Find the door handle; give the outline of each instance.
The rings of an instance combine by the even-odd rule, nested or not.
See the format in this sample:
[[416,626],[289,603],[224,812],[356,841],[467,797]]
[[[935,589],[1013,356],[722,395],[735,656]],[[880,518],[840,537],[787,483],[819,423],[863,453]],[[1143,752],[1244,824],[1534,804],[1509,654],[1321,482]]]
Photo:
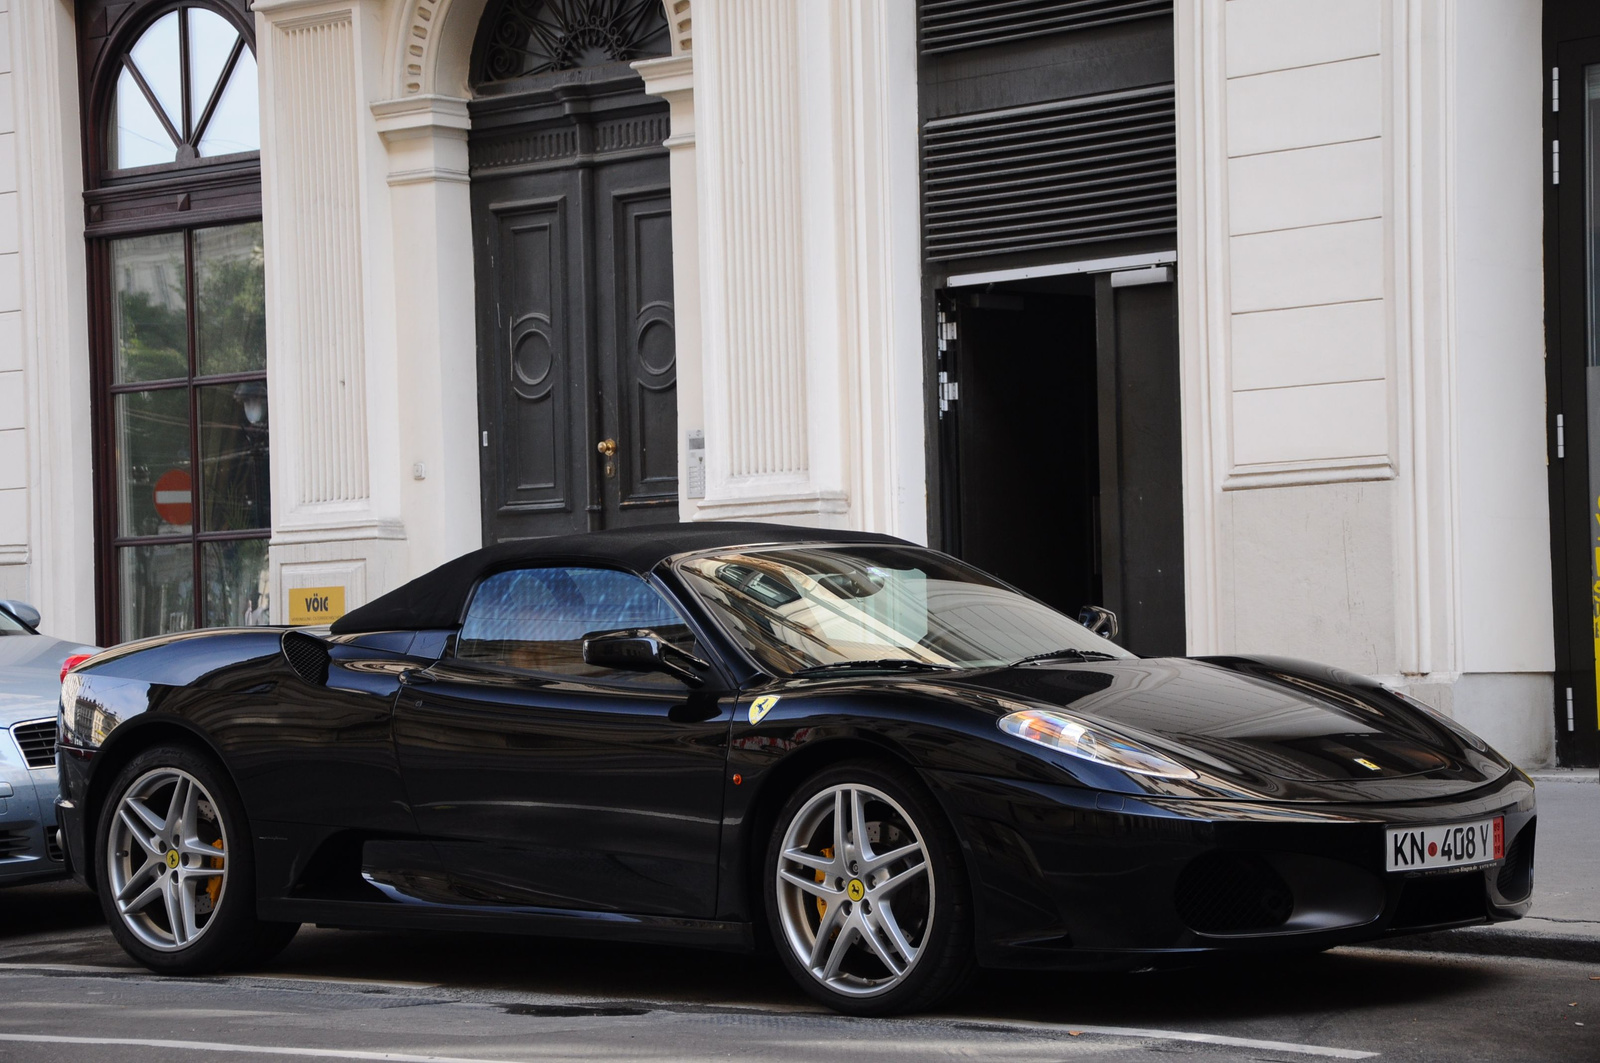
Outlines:
[[615,440],[610,438],[600,441],[597,446],[597,449],[600,454],[608,458],[614,457],[617,450],[617,444]]

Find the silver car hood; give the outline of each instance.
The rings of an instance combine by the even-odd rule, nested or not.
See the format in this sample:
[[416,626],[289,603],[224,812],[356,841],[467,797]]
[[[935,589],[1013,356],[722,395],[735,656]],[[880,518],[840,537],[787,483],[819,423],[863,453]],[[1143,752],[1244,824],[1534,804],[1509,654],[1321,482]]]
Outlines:
[[95,648],[42,635],[0,635],[0,727],[7,727],[17,722],[55,715],[59,701],[61,667],[67,657],[75,654],[96,652]]

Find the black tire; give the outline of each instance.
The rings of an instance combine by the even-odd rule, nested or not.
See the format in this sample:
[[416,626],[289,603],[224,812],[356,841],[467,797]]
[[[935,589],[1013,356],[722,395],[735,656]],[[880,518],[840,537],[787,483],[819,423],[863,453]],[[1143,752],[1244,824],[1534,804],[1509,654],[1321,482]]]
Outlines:
[[[243,968],[262,963],[289,945],[300,924],[262,921],[256,917],[255,877],[252,838],[241,800],[226,771],[211,755],[184,745],[166,745],[146,750],[132,759],[115,777],[99,815],[95,833],[95,877],[101,904],[110,929],[122,948],[135,960],[157,973],[189,975]],[[125,796],[140,782],[167,772],[184,773],[202,788],[200,816],[226,844],[226,875],[202,928],[191,941],[162,948],[152,947],[129,924],[138,914],[125,918],[118,905],[112,880],[113,862],[121,854],[110,852],[112,832]],[[151,928],[144,922],[147,937],[160,932],[160,927]],[[165,909],[158,909],[155,919],[166,920]],[[176,855],[176,841],[167,844]]]
[[[801,784],[780,809],[761,864],[761,882],[767,920],[779,958],[795,982],[812,997],[842,1014],[875,1016],[928,1010],[964,986],[976,970],[970,886],[957,839],[941,808],[918,777],[906,767],[872,760],[854,760],[820,771]],[[878,967],[887,987],[853,986],[850,992],[838,991],[798,953],[805,943],[790,936],[809,934],[814,947],[825,929],[826,898],[806,899],[792,887],[779,885],[780,862],[791,827],[805,832],[809,819],[831,791],[843,787],[875,792],[899,807],[868,797],[865,807],[876,807],[879,820],[869,820],[868,830],[897,840],[884,842],[880,852],[918,839],[923,847],[931,897],[923,895],[907,908],[920,927],[906,930],[905,938],[916,946],[916,956],[902,973],[894,974],[889,967]],[[858,905],[865,919],[874,896],[857,876],[837,895],[843,919]],[[868,951],[863,929],[856,931],[852,948],[858,966],[879,963]],[[896,894],[895,905],[916,894],[915,882]],[[840,928],[825,940],[837,943],[846,931]],[[797,925],[800,917],[810,922],[809,931]],[[812,920],[807,905],[817,906],[817,917]],[[815,876],[822,880],[829,873],[817,868]],[[904,962],[904,954],[891,950],[891,955]],[[861,980],[869,984],[874,976],[870,971]],[[914,857],[906,866],[913,870],[918,866]],[[798,866],[786,858],[791,874]]]

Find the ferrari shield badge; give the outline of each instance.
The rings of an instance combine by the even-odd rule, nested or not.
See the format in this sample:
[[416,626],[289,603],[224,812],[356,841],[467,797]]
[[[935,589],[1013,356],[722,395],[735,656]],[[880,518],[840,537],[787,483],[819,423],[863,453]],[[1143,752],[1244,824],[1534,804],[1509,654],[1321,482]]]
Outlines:
[[779,697],[775,695],[768,695],[757,698],[751,703],[748,713],[749,722],[753,725],[759,723],[778,703]]

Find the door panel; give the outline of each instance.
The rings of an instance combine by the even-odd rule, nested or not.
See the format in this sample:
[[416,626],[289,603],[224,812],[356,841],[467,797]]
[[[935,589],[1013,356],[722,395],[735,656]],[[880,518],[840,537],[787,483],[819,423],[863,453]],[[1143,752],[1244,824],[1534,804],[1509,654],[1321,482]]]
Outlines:
[[677,492],[676,358],[672,274],[670,195],[666,187],[651,182],[653,165],[633,163],[605,168],[598,176],[597,197],[604,203],[598,244],[609,251],[612,283],[602,296],[601,331],[602,416],[607,438],[617,441],[618,459],[608,476],[602,471],[608,525],[657,522],[675,519]]
[[725,760],[732,701],[670,683],[633,685],[603,683],[444,662],[410,678],[400,695],[394,721],[397,752],[419,826],[438,852],[438,867],[414,869],[430,900],[457,904],[534,906],[704,918],[714,916]]
[[[670,197],[666,152],[631,139],[595,135],[618,120],[580,113],[561,116],[563,130],[577,122],[581,136],[514,139],[516,109],[500,101],[474,153],[473,199],[479,317],[483,513],[485,542],[677,519],[677,408]],[[571,162],[544,157],[529,165],[530,146],[571,145]],[[639,129],[666,130],[643,97],[625,105],[651,117],[627,122]],[[579,145],[588,145],[593,154],[576,155]]]

